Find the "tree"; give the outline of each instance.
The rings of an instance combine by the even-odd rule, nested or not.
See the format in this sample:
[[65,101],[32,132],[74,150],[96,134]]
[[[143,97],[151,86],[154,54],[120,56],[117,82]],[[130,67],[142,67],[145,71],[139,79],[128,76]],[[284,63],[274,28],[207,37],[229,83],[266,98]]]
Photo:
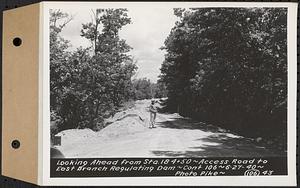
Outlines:
[[286,36],[287,20],[287,11],[283,8],[213,8],[209,9],[175,9],[174,13],[179,19],[168,36],[162,49],[166,50],[165,59],[161,68],[161,81],[166,85],[168,92],[168,106],[171,111],[176,111],[183,115],[216,123],[222,126],[236,130],[247,134],[273,130],[284,133],[286,120],[287,76]]
[[168,92],[165,83],[160,80],[159,79],[155,85],[155,92],[154,97],[157,98],[163,98],[167,97]]
[[72,52],[67,50],[69,46],[68,42],[61,37],[60,33],[67,23],[71,20],[68,15],[58,10],[51,12],[50,25],[50,73],[51,81],[50,85],[51,89],[51,120],[56,121],[56,132],[67,129],[76,128],[89,128],[96,130],[101,126],[102,128],[104,119],[114,114],[123,103],[133,96],[131,77],[135,74],[136,66],[133,62],[131,57],[127,54],[131,48],[127,45],[125,40],[121,39],[118,34],[119,30],[124,26],[130,23],[130,18],[128,18],[126,9],[98,9],[94,12],[94,20],[88,24],[83,24],[81,36],[90,40],[93,45],[89,48],[79,48]]
[[143,78],[141,79],[137,79],[133,80],[133,84],[135,96],[134,98],[137,100],[148,99],[150,99],[154,97],[155,87],[153,83],[148,79],[147,78]]
[[135,100],[139,100],[155,98],[162,98],[167,96],[167,92],[164,83],[163,83],[159,81],[156,83],[151,82],[150,79],[144,78],[140,78],[138,79],[134,79],[133,82],[134,98]]
[[51,120],[58,122],[54,124],[55,131],[58,131],[57,124],[60,124],[62,121],[61,116],[57,113],[60,109],[61,101],[61,97],[63,93],[63,89],[64,83],[69,74],[68,75],[68,70],[65,65],[71,55],[66,51],[69,46],[69,42],[61,37],[60,33],[63,29],[73,18],[67,14],[62,12],[61,10],[50,10],[50,29],[49,27],[50,33],[50,91],[50,102]]
[[94,53],[88,63],[87,61],[89,69],[86,69],[84,90],[90,92],[85,101],[89,107],[89,127],[94,127],[97,121],[102,121],[106,115],[110,115],[114,113],[122,103],[130,98],[132,86],[131,79],[136,69],[136,66],[133,62],[132,58],[127,54],[131,48],[124,39],[120,39],[119,34],[120,29],[124,26],[131,23],[131,21],[127,14],[127,9],[98,9],[93,13],[94,17],[92,22],[83,25],[81,32],[81,36],[90,40],[93,45]]

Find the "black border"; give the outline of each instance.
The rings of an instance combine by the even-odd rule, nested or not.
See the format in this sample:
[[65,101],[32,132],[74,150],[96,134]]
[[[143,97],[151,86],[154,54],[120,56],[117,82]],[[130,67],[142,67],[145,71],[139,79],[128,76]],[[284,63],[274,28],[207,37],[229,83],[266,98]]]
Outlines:
[[[0,12],[1,10],[0,18],[1,22],[0,27],[0,36],[1,34],[0,43],[1,43],[0,48],[0,64],[1,62],[0,71],[0,75],[1,81],[2,79],[2,39],[3,15],[3,11],[35,3],[41,2],[41,0],[0,0]],[[10,178],[0,175],[0,188],[31,188],[42,187],[35,185],[31,184],[14,179]],[[296,153],[297,187],[300,187],[298,183],[300,180],[300,176],[299,171],[300,169],[298,164],[300,160],[299,155],[299,148],[298,146],[300,142],[298,138],[299,130],[298,125],[299,119],[298,119],[300,112],[300,107],[298,98],[299,92],[299,72],[297,68],[297,153]],[[214,2],[295,2],[299,3],[299,0],[224,0],[222,1],[218,0],[214,0]],[[300,55],[299,48],[299,33],[300,35],[299,23],[300,15],[299,17],[300,8],[298,7],[297,30],[297,63],[300,59],[299,56]],[[1,93],[0,111],[2,115],[2,81],[0,83]],[[0,144],[2,139],[2,116],[1,114],[0,122],[1,126],[0,127]],[[208,2],[212,2],[212,0],[189,0],[191,1]],[[80,1],[78,0],[63,0],[66,1]],[[1,144],[0,145],[0,154],[2,153]],[[50,188],[55,186],[46,186]],[[298,62],[297,66],[300,66],[300,64]],[[91,1],[98,1],[96,0],[88,0]],[[176,0],[179,1],[186,1],[184,0]],[[63,1],[61,0],[55,0],[58,1]],[[47,0],[52,1],[54,0]],[[1,162],[0,167],[1,169]]]

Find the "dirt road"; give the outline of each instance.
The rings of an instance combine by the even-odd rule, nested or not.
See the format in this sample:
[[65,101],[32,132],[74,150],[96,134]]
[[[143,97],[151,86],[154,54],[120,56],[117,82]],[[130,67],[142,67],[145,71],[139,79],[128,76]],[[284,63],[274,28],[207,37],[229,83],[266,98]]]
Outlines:
[[195,122],[190,119],[182,117],[177,114],[172,114],[158,113],[156,121],[156,128],[148,129],[149,119],[149,113],[146,108],[151,104],[149,100],[136,101],[135,107],[126,111],[117,114],[108,121],[112,122],[110,125],[98,132],[94,132],[88,129],[80,130],[67,130],[58,134],[62,136],[62,144],[59,148],[66,157],[121,157],[238,157],[279,156],[276,153],[257,145],[255,141],[247,138],[236,135],[215,126],[199,122]]

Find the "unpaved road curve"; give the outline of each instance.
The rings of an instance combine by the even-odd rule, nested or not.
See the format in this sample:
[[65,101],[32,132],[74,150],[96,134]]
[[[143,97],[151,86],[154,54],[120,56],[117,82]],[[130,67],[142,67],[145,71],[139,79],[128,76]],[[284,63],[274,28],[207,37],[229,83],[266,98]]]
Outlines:
[[137,101],[135,107],[131,109],[116,115],[115,122],[111,124],[102,130],[96,133],[88,129],[82,130],[69,130],[59,133],[62,137],[62,144],[59,148],[66,157],[123,157],[239,157],[278,156],[283,155],[264,148],[257,145],[253,140],[232,134],[227,131],[214,126],[199,122],[195,122],[189,119],[181,117],[177,114],[170,114],[158,113],[156,121],[156,128],[148,129],[149,115],[147,108],[151,102],[147,99],[142,101]]

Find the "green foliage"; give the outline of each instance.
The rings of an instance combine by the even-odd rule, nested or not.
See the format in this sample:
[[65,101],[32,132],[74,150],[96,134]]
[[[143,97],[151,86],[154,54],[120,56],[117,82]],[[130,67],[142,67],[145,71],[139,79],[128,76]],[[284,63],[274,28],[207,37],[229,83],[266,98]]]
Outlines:
[[[125,40],[119,38],[118,31],[125,25],[130,23],[130,19],[127,16],[126,9],[98,9],[94,15],[94,22],[83,24],[82,36],[88,39],[92,42],[94,49],[92,53],[90,48],[84,49],[80,48],[73,52],[67,52],[68,42],[61,38],[59,35],[65,24],[57,26],[56,24],[58,20],[68,19],[68,15],[61,13],[51,13],[51,17],[50,22],[52,22],[50,29],[50,53],[51,101],[52,120],[58,119],[56,127],[58,131],[73,128],[90,128],[96,130],[103,125],[103,120],[115,113],[122,103],[128,100],[133,95],[131,78],[135,74],[136,66],[133,62],[131,57],[127,53],[131,48],[127,45]],[[102,30],[98,30],[101,26]]]
[[246,8],[242,9],[228,8],[215,8],[211,9],[175,9],[174,13],[179,19],[166,40],[163,48],[167,53],[161,68],[161,81],[165,83],[168,91],[168,108],[181,114],[212,122],[230,129],[249,134],[258,134],[262,132],[284,132],[286,128],[287,99],[287,11],[283,8]]

